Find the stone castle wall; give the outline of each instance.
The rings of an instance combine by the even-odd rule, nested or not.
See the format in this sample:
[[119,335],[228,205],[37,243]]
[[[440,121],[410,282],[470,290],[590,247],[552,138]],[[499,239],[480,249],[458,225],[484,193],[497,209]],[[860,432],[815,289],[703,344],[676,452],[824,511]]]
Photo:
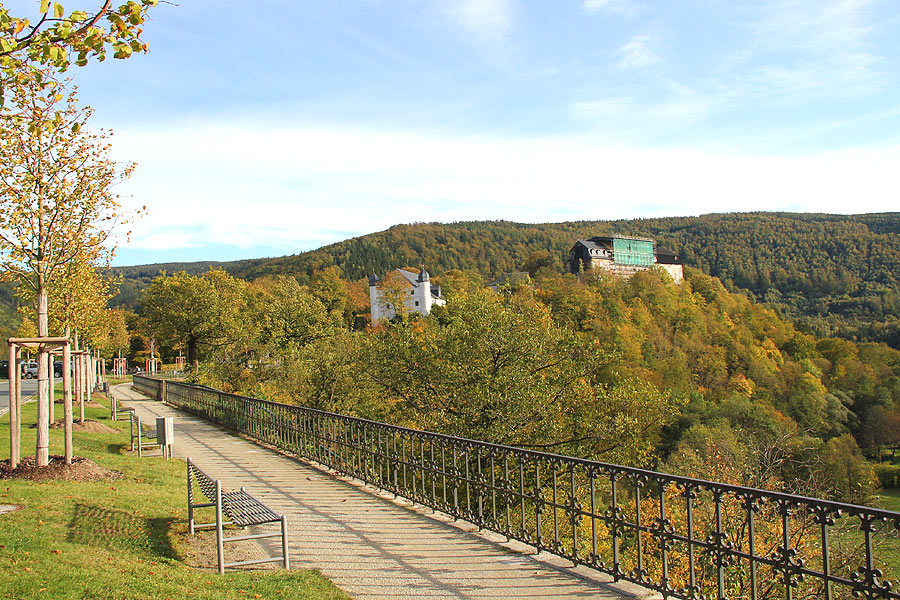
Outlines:
[[[637,273],[652,267],[632,265],[621,265],[605,260],[593,260],[590,268],[595,268],[602,269],[615,275],[623,277],[630,277]],[[682,265],[672,264],[655,264],[654,267],[659,267],[669,275],[676,284],[680,284],[684,279],[683,269]]]

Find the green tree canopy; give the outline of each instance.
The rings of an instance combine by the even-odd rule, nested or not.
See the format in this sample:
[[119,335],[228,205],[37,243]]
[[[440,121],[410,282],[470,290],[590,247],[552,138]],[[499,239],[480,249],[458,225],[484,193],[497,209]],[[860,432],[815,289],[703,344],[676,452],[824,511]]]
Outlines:
[[213,349],[222,349],[236,343],[247,335],[246,323],[241,323],[241,315],[245,302],[244,294],[247,284],[234,278],[223,271],[212,269],[201,275],[193,277],[184,272],[159,277],[142,293],[143,315],[148,333],[163,343],[187,348],[188,359],[196,370],[203,353]]

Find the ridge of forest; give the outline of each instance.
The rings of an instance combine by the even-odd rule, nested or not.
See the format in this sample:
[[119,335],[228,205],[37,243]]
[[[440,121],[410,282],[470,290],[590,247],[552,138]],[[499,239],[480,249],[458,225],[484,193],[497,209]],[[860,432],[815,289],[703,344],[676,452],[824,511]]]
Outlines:
[[614,233],[655,237],[660,245],[674,249],[686,264],[721,279],[728,290],[741,292],[779,311],[782,316],[796,321],[802,329],[820,336],[835,336],[862,341],[881,341],[900,349],[900,213],[845,215],[794,213],[730,213],[685,217],[530,224],[499,221],[405,224],[294,255],[217,263],[207,262],[157,264],[113,269],[125,279],[115,304],[135,307],[140,293],[161,270],[171,273],[182,270],[197,275],[214,265],[246,281],[272,275],[291,275],[306,283],[314,272],[336,264],[348,279],[357,280],[374,271],[381,274],[395,267],[424,264],[432,275],[455,269],[474,271],[487,280],[508,272],[524,270],[530,256],[543,252],[549,253],[552,270],[562,270],[568,252],[577,239]]
[[151,335],[159,356],[168,363],[180,352],[186,353],[193,381],[234,393],[479,440],[667,471],[694,477],[861,503],[872,502],[878,484],[897,488],[900,467],[880,460],[900,447],[900,352],[884,344],[811,336],[749,297],[726,290],[720,280],[688,267],[682,285],[652,269],[625,279],[593,271],[578,279],[543,269],[495,293],[485,289],[480,277],[455,269],[432,279],[443,288],[447,302],[425,317],[403,311],[396,318],[366,326],[359,316],[369,310],[363,282],[346,280],[337,267],[326,267],[303,285],[293,276],[261,277],[249,283],[217,269],[195,276],[182,272],[155,279],[143,294],[142,325],[132,332],[132,361],[145,357]]

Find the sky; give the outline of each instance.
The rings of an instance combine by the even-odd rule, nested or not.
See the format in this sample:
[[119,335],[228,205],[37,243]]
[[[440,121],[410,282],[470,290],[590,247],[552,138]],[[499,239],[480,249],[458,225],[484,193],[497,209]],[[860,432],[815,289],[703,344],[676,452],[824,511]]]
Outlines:
[[[150,53],[73,70],[81,99],[95,108],[91,127],[112,128],[115,158],[138,163],[134,176],[116,189],[127,208],[148,207],[127,236],[119,235],[116,265],[290,255],[400,223],[498,219],[533,222],[651,217],[757,210],[844,213],[897,211],[900,155],[900,7],[893,0],[491,0],[182,0],[153,8],[144,34]],[[20,0],[4,4],[20,13],[38,2]]]

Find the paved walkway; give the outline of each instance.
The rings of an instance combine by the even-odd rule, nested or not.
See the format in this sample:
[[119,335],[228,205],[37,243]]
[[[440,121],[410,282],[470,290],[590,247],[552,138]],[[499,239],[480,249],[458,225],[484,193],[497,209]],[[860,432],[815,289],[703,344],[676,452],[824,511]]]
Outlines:
[[390,499],[388,495],[252,443],[200,419],[143,397],[126,384],[113,387],[113,394],[135,408],[142,419],[158,416],[175,416],[175,456],[190,457],[212,476],[221,479],[226,490],[242,486],[274,509],[287,514],[292,568],[316,568],[354,598],[369,599],[547,599],[618,599],[643,595],[646,591],[630,584],[610,585],[603,575],[544,554],[538,558],[521,552],[527,548],[515,542],[505,544],[502,536],[474,534],[476,528]]

